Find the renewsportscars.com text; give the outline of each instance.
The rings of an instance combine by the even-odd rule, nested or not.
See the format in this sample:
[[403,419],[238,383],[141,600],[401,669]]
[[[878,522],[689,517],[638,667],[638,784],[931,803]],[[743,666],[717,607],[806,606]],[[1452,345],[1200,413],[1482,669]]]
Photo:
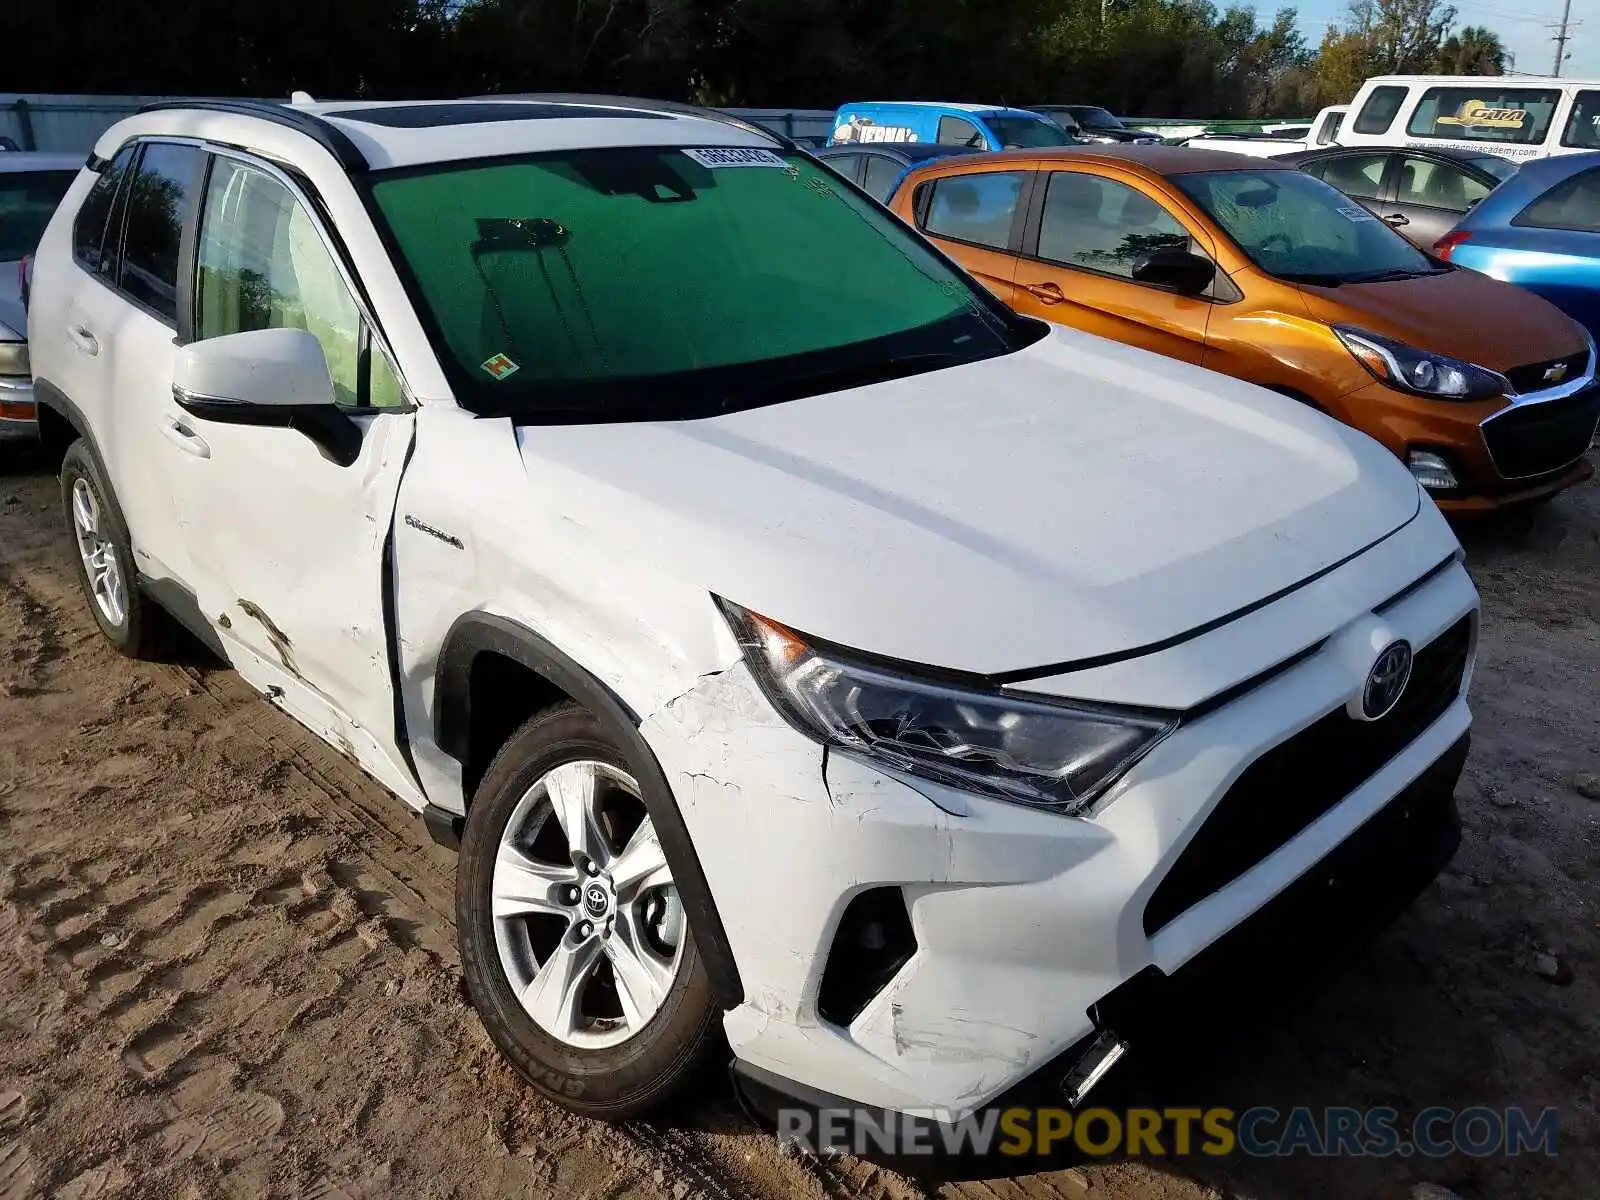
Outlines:
[[1556,1155],[1559,1110],[1479,1107],[1430,1107],[1405,1120],[1395,1108],[1247,1108],[1087,1109],[1081,1112],[1056,1107],[992,1109],[958,1118],[936,1113],[899,1114],[867,1109],[782,1109],[778,1114],[777,1137],[809,1153],[1044,1156],[1072,1152],[1093,1156],[1165,1157],[1190,1155],[1272,1157],[1409,1157]]

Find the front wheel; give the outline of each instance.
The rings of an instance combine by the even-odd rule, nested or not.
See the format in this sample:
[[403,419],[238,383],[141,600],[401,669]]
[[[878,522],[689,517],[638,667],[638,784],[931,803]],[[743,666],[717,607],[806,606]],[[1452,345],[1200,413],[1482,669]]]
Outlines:
[[485,774],[468,816],[458,867],[457,919],[463,969],[472,1001],[496,1045],[535,1087],[570,1108],[594,1116],[626,1119],[658,1106],[692,1080],[715,1045],[717,1005],[651,816],[622,753],[591,713],[566,703],[530,718],[508,741]]

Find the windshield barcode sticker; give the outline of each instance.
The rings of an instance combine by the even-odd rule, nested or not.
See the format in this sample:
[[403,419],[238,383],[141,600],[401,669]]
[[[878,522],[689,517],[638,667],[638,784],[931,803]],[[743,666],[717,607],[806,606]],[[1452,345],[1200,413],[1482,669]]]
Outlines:
[[745,148],[702,148],[698,149],[684,149],[682,153],[706,168],[737,167],[771,167],[784,168],[788,165],[782,157],[768,150]]
[[1377,221],[1376,216],[1360,205],[1349,205],[1345,206],[1338,206],[1337,211],[1352,222],[1363,221]]

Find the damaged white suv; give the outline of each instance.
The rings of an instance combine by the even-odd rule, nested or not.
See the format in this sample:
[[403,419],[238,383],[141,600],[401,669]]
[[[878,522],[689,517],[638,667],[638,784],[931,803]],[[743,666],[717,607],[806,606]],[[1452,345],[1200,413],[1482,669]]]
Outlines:
[[[168,614],[214,646],[249,682],[392,789],[445,841],[460,840],[458,934],[469,991],[493,1039],[537,1087],[582,1112],[622,1117],[661,1102],[726,1046],[745,1094],[960,1113],[1030,1086],[1079,1098],[1208,957],[1278,917],[1279,938],[1316,944],[1368,901],[1409,899],[1455,848],[1452,789],[1465,753],[1477,602],[1452,533],[1409,475],[1377,444],[1281,397],[1181,363],[1015,316],[853,185],[753,126],[663,105],[536,97],[501,101],[287,106],[217,102],[154,108],[110,129],[47,231],[35,267],[29,330],[44,439],[63,449],[62,495],[95,621],[122,651],[152,653]],[[1356,878],[1332,926],[1294,906]]]

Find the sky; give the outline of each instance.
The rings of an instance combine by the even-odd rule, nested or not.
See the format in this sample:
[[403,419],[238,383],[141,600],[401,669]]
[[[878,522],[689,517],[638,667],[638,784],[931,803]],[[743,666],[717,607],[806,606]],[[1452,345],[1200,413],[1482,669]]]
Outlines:
[[[1556,49],[1552,39],[1561,16],[1562,0],[1453,0],[1459,11],[1456,28],[1468,25],[1485,25],[1498,34],[1515,57],[1514,69],[1518,73],[1550,74]],[[1578,25],[1569,24],[1568,57],[1561,74],[1575,78],[1600,79],[1600,3],[1595,0],[1571,0],[1571,22],[1583,21]],[[1313,47],[1319,44],[1328,24],[1341,24],[1348,9],[1347,0],[1302,0],[1297,4],[1300,30]],[[1281,5],[1266,0],[1257,0],[1257,10],[1264,16]],[[1286,5],[1296,0],[1281,0]]]

